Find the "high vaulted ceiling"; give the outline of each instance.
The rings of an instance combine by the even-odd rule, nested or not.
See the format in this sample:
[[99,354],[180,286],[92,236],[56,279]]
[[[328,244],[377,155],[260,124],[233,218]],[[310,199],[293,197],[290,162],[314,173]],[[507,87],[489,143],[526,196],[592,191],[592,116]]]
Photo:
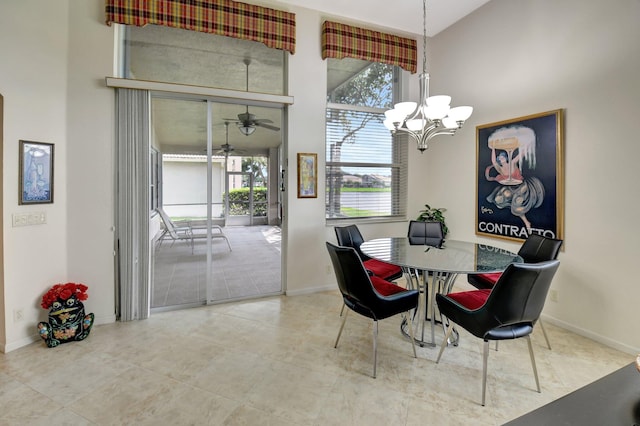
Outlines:
[[[283,77],[283,54],[273,56],[263,44],[232,39],[213,43],[212,35],[179,30],[180,34],[165,36],[166,28],[149,26],[130,32],[131,49],[138,49],[129,59],[132,74],[146,80],[175,82],[275,94],[282,93]],[[288,11],[290,5],[318,10],[328,19],[342,19],[349,24],[361,22],[363,26],[415,37],[422,35],[422,0],[402,0],[393,2],[379,0],[243,0],[247,2]],[[152,107],[154,135],[164,153],[204,153],[206,145],[206,104],[196,102],[155,99]],[[214,107],[213,140],[214,149],[227,142],[245,153],[264,153],[266,149],[280,146],[283,132],[258,127],[252,136],[241,135],[233,120],[247,109],[244,105],[216,103]],[[428,0],[427,5],[427,34],[432,37],[490,0]],[[328,82],[330,87],[338,85],[358,72],[363,65],[354,60],[333,65],[341,67],[331,73],[337,80]],[[249,111],[258,118],[272,120],[275,127],[282,127],[282,115],[279,110],[252,106]],[[190,75],[189,81],[180,81],[177,75]],[[242,62],[250,58],[250,69]],[[230,122],[227,135],[225,121]],[[159,63],[156,58],[166,58]],[[215,57],[214,62],[205,59]],[[249,82],[245,81],[249,70]]]

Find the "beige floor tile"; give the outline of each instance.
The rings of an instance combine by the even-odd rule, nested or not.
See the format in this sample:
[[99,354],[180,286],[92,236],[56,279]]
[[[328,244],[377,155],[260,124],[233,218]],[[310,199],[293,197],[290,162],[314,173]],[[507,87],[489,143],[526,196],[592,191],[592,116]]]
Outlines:
[[[418,359],[414,358],[409,341],[399,332],[400,317],[390,318],[379,323],[377,379],[372,378],[372,320],[350,313],[338,348],[333,347],[340,324],[341,299],[337,291],[294,297],[276,297],[153,314],[148,320],[95,326],[87,340],[48,348],[41,341],[0,356],[0,425],[90,424],[105,425],[135,424],[252,425],[387,425],[460,424],[499,425],[570,392],[629,363],[636,358],[546,323],[553,350],[547,349],[541,331],[536,327],[532,339],[543,393],[537,393],[525,340],[501,342],[497,353],[492,345],[489,360],[486,407],[481,406],[482,341],[461,330],[459,345],[447,347],[439,364],[435,363],[439,347],[417,347]],[[444,334],[438,328],[435,341],[439,342]]]

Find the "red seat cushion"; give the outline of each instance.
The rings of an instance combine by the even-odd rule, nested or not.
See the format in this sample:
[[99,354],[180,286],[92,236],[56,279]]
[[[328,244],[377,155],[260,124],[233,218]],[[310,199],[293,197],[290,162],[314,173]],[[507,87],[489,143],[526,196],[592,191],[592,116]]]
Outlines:
[[455,301],[470,310],[475,310],[481,307],[486,301],[491,291],[490,289],[483,289],[481,290],[476,290],[463,292],[453,293],[448,294],[447,297]]
[[395,284],[394,284],[376,276],[371,276],[370,278],[373,285],[376,291],[383,296],[389,296],[407,290]]
[[397,275],[401,273],[401,268],[398,266],[384,262],[374,259],[370,259],[364,262],[363,262],[366,269],[372,272],[376,276],[385,279]]
[[497,273],[493,273],[477,274],[475,275],[476,279],[478,279],[485,282],[490,286],[492,287],[497,282],[501,275],[500,271]]

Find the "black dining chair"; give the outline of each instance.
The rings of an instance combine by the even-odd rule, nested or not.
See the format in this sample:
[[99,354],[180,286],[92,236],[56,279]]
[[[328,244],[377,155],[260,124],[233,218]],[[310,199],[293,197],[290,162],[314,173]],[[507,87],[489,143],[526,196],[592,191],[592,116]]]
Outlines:
[[427,245],[435,247],[440,247],[444,241],[444,235],[442,223],[438,221],[423,221],[411,220],[409,223],[408,232],[407,236],[408,236],[410,244],[423,245]]
[[378,321],[406,312],[407,321],[409,321],[409,328],[414,357],[417,357],[415,347],[415,340],[413,336],[413,326],[410,311],[417,308],[419,294],[417,290],[408,290],[387,281],[386,286],[397,287],[392,291],[386,288],[387,295],[381,293],[378,286],[374,286],[372,281],[379,278],[371,277],[367,272],[356,250],[351,247],[342,247],[326,242],[326,246],[329,253],[339,287],[344,303],[349,309],[345,312],[334,347],[337,346],[347,318],[349,310],[374,320],[373,335],[373,377],[376,378]]
[[[485,405],[487,366],[489,347],[489,341],[498,341],[525,337],[527,341],[538,393],[541,392],[530,335],[541,313],[553,278],[559,266],[558,259],[544,262],[531,264],[519,263],[509,265],[491,290],[487,289],[436,295],[436,302],[441,314],[447,319],[465,329],[475,336],[484,340],[483,355],[482,404]],[[454,328],[453,324],[449,324],[436,361],[439,362]]]
[[[559,239],[555,239],[535,234],[531,234],[524,242],[518,252],[525,263],[535,263],[557,259],[563,241]],[[492,289],[502,273],[488,273],[486,274],[471,274],[467,276],[468,283],[479,289]],[[541,320],[540,325],[544,337],[548,347],[551,351],[550,341]]]
[[335,227],[334,228],[338,245],[345,247],[351,247],[355,249],[363,262],[366,269],[376,276],[388,281],[392,281],[403,276],[403,270],[398,266],[371,258],[363,253],[360,249],[361,244],[365,241],[356,224],[347,226]]
[[[437,221],[426,221],[410,220],[407,235],[410,245],[424,245],[437,248],[441,248],[444,241],[444,234],[442,222]],[[422,271],[410,268],[408,271],[408,275],[415,283],[419,283]],[[432,276],[431,271],[428,276]]]

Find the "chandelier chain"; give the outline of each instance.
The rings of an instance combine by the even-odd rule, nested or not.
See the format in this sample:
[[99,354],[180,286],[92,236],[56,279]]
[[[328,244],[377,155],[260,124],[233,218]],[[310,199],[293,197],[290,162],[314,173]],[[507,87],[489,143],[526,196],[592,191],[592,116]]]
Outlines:
[[423,47],[422,69],[423,73],[426,73],[427,55],[427,49],[426,47],[427,43],[427,39],[426,16],[426,0],[423,0]]

